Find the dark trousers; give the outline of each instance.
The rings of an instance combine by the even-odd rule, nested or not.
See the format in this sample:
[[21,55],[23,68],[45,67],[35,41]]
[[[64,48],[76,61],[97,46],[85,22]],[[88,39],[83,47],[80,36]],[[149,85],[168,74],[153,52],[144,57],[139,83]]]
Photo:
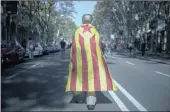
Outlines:
[[142,56],[146,55],[145,54],[145,50],[142,50]]

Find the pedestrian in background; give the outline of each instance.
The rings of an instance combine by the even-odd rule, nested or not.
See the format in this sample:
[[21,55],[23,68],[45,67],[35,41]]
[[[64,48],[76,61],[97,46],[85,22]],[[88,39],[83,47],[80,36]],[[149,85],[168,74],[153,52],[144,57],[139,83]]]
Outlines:
[[104,42],[101,42],[101,45],[103,54],[105,54],[105,50],[106,46]]
[[146,45],[145,42],[142,42],[141,47],[142,56],[146,55],[145,54],[145,49]]
[[22,42],[22,44],[21,44],[24,49],[26,50],[26,40],[25,38]]
[[33,59],[34,55],[33,56],[33,52],[35,49],[35,42],[31,39],[33,38],[29,38],[28,45],[27,43],[28,48],[29,58],[30,60]]
[[130,55],[131,55],[133,47],[132,48],[132,43],[129,43],[129,51]]
[[62,51],[66,51],[65,50],[66,43],[63,38],[60,43],[61,49]]
[[77,102],[82,103],[83,99],[78,98],[82,92],[87,92],[86,102],[87,104],[87,108],[90,109],[94,109],[97,101],[95,93],[97,91],[107,91],[112,90],[110,91],[114,91],[118,90],[111,75],[106,62],[103,54],[102,51],[101,43],[98,31],[96,30],[94,26],[91,25],[92,20],[92,16],[88,14],[85,14],[82,19],[83,23],[79,28],[75,31],[72,43],[71,51],[70,56],[69,75],[66,88],[66,92],[71,91],[72,91],[74,95],[77,99],[74,100]]

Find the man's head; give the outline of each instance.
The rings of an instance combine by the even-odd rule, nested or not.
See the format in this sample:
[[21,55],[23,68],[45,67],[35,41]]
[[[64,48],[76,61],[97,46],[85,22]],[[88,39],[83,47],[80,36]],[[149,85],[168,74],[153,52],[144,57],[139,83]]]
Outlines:
[[29,39],[30,40],[32,40],[31,36]]
[[91,23],[93,19],[91,14],[84,14],[82,18],[83,25],[84,24],[91,24]]

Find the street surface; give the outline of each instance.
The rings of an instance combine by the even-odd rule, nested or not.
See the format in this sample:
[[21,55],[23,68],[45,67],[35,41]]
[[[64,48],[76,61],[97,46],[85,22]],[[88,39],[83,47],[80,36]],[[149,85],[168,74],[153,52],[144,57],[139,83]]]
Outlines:
[[[65,93],[65,89],[68,73],[69,55],[68,50],[63,57],[60,52],[37,58],[31,61],[27,61],[15,66],[16,67],[6,69],[2,74],[2,85],[1,83],[2,91],[2,110],[7,111],[85,111],[87,110],[85,102],[82,104],[78,104],[74,103],[74,99],[71,93]],[[111,91],[107,92],[97,92],[97,98],[98,99],[95,111],[170,111],[170,65],[166,64],[163,64],[146,60],[143,60],[132,58],[114,53],[106,55],[107,62],[114,79],[119,90],[116,92]]]

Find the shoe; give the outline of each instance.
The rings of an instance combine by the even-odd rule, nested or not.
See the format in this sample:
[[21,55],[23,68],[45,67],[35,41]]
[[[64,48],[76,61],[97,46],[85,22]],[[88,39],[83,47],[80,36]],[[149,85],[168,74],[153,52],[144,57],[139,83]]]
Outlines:
[[97,104],[93,105],[87,105],[88,110],[94,110],[96,105]]
[[96,105],[96,101],[97,101],[95,96],[89,96],[86,98],[87,106],[88,110],[94,110],[94,109]]

